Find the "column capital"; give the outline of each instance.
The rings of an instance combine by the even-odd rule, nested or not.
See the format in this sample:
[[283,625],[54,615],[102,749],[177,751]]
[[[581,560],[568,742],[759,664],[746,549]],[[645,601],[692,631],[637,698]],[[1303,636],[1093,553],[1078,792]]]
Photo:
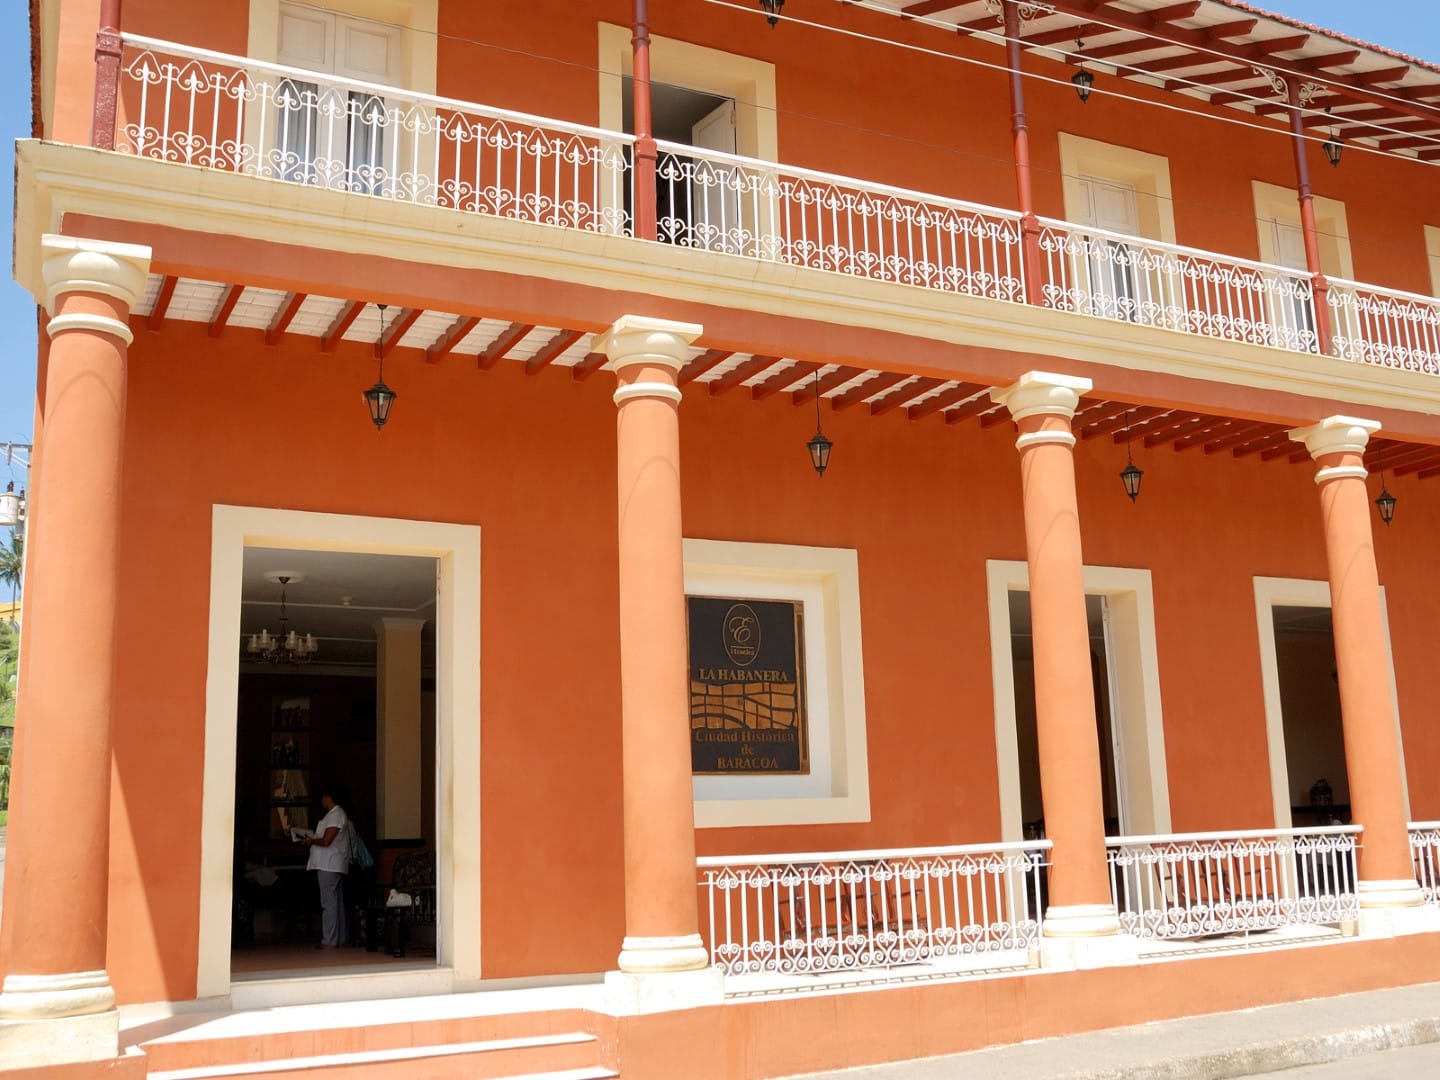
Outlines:
[[1317,459],[1324,455],[1344,452],[1361,453],[1365,451],[1370,437],[1382,428],[1378,421],[1342,415],[1333,415],[1306,427],[1290,430],[1289,437],[1294,441],[1304,443],[1312,458]]
[[1030,416],[1062,416],[1068,420],[1073,419],[1080,397],[1094,389],[1092,381],[1085,378],[1039,371],[1023,373],[1016,382],[1007,387],[991,389],[991,400],[1007,407],[1016,423]]
[[704,332],[700,324],[683,323],[628,314],[620,317],[607,331],[596,337],[594,351],[604,351],[615,370],[631,364],[643,363],[670,368],[677,373],[688,359],[688,346]]
[[42,277],[45,289],[44,306],[53,316],[59,296],[71,292],[87,292],[113,297],[131,308],[144,295],[153,249],[142,245],[115,243],[45,233],[41,238]]
[[423,618],[407,617],[384,616],[375,620],[374,627],[378,637],[390,632],[413,632],[418,633],[422,631],[428,620]]

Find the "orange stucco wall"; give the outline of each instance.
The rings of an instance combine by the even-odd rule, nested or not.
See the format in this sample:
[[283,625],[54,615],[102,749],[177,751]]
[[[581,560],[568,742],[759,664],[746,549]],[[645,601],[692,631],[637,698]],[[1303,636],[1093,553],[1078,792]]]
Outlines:
[[[198,325],[171,322],[157,335],[140,330],[132,355],[126,454],[112,886],[111,970],[124,1000],[189,997],[194,991],[211,504],[230,503],[473,523],[482,526],[482,923],[487,977],[608,968],[622,933],[613,412],[606,373],[580,384],[559,369],[528,378],[508,363],[485,375],[459,357],[431,366],[409,349],[394,354],[385,374],[401,394],[391,424],[377,437],[357,393],[373,376],[368,350],[350,345],[324,355],[312,339],[266,348],[258,331],[235,330],[214,341]],[[1010,430],[844,411],[825,417],[836,448],[830,473],[817,481],[803,451],[814,417],[782,396],[756,403],[741,393],[715,397],[692,385],[680,413],[687,536],[856,548],[859,556],[873,817],[866,825],[702,831],[701,853],[986,841],[999,835],[984,559],[1023,559],[1017,459]],[[1319,509],[1309,467],[1164,451],[1140,452],[1145,492],[1132,507],[1116,479],[1124,454],[1109,438],[1082,443],[1076,460],[1087,563],[1149,568],[1153,573],[1172,806],[1176,829],[1268,826],[1271,822],[1252,575],[1323,577]],[[1388,585],[1415,814],[1440,816],[1440,793],[1424,782],[1440,761],[1440,747],[1424,722],[1440,689],[1426,654],[1440,593],[1425,570],[1438,512],[1420,484],[1400,479],[1398,523],[1380,537],[1381,577]]]

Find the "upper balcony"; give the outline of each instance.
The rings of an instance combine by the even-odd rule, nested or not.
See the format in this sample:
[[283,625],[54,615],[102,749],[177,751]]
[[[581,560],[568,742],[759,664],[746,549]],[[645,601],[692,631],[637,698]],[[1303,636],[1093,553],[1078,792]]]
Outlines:
[[[676,248],[967,297],[1219,341],[1426,375],[1440,374],[1440,299],[1333,278],[1321,284],[1301,270],[1046,218],[1038,219],[1038,259],[1026,259],[1022,216],[1016,211],[675,143],[659,142],[656,205],[659,241]],[[447,214],[480,215],[554,229],[630,238],[636,237],[635,139],[631,135],[125,34],[120,74],[114,149],[139,158],[432,208]]]

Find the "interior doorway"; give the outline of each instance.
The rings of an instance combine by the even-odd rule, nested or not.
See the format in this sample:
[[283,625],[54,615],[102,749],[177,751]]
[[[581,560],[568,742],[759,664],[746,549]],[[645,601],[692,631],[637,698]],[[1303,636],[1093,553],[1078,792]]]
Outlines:
[[1350,804],[1331,612],[1329,607],[1276,605],[1271,610],[1284,737],[1287,784],[1292,825],[1299,827],[1351,823]]
[[[437,559],[433,557],[245,545],[242,558],[235,727],[231,969],[237,979],[337,968],[434,966],[440,953],[436,910],[441,851],[437,829]],[[346,869],[339,908],[341,947],[317,951],[322,923],[320,892],[304,840],[322,823],[322,795],[340,806],[375,863],[366,868],[351,861],[348,835],[335,857]],[[410,902],[402,911],[384,907],[390,885],[400,885]]]
[[[1124,835],[1128,830],[1130,816],[1123,798],[1125,770],[1123,741],[1119,738],[1113,675],[1112,644],[1108,631],[1108,601],[1104,595],[1086,595],[1086,608],[1092,682],[1095,697],[1097,738],[1100,757],[1103,809],[1107,836]],[[1044,838],[1045,830],[1036,729],[1034,665],[1028,590],[1009,591],[1011,649],[1022,820],[1026,838]]]

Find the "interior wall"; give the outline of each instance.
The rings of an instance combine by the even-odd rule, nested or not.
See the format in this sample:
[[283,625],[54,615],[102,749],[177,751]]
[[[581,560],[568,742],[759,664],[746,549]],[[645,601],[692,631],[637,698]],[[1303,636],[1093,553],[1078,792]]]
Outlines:
[[1276,649],[1285,739],[1285,754],[1290,790],[1290,802],[1298,822],[1309,820],[1310,787],[1323,777],[1331,786],[1334,800],[1347,821],[1349,797],[1338,686],[1334,677],[1335,661],[1333,638],[1327,633],[1276,633]]

